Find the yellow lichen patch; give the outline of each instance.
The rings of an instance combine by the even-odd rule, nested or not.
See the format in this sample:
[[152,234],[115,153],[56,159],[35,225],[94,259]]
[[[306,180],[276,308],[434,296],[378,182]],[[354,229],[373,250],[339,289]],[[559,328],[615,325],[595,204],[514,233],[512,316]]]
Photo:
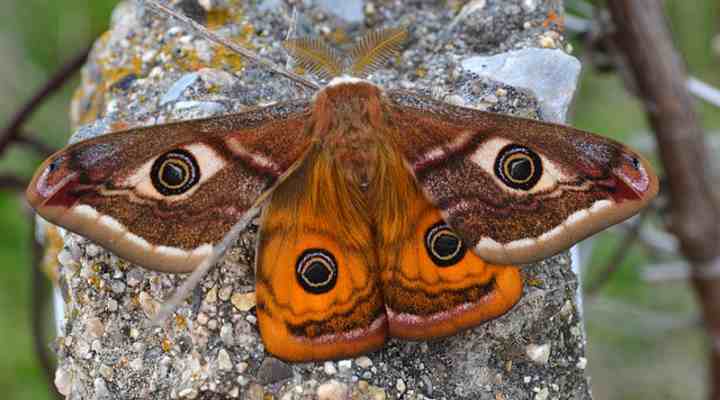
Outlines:
[[187,321],[185,317],[181,315],[175,315],[175,322],[177,327],[181,329],[182,329],[186,328],[187,324]]
[[[243,69],[245,65],[245,62],[242,57],[233,52],[226,48],[216,48],[209,66],[212,67],[223,67],[228,69],[232,71],[238,71]],[[241,44],[246,48],[246,44]]]
[[422,67],[418,67],[415,71],[416,75],[420,78],[424,78],[427,75],[428,71],[426,68]]
[[75,92],[72,99],[73,109],[72,118],[74,126],[73,128],[90,123],[97,119],[99,110],[102,109],[103,101],[103,97],[99,95],[97,91],[91,89],[91,93],[89,96],[83,88],[83,86],[79,86]]
[[169,338],[165,337],[161,342],[161,347],[163,351],[167,353],[168,352],[172,349],[172,342]]
[[542,287],[544,283],[545,282],[541,279],[537,278],[527,278],[526,281],[527,285],[534,287]]
[[45,241],[43,258],[41,264],[42,271],[50,278],[52,282],[57,283],[59,270],[58,254],[62,251],[64,244],[63,240],[59,233],[57,227],[48,224],[45,234]]
[[231,21],[232,17],[228,9],[213,9],[207,13],[206,22],[207,28],[211,29],[215,29],[227,25]]
[[100,290],[102,287],[102,281],[98,276],[94,275],[92,276],[91,276],[87,279],[87,283],[95,288],[95,290]]

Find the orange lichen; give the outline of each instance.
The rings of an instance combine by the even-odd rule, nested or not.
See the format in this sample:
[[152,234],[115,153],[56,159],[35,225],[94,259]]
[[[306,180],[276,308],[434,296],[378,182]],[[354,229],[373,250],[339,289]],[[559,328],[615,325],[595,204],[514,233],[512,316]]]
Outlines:
[[172,348],[172,342],[169,338],[165,337],[166,338],[163,338],[160,344],[162,349],[165,353],[169,352]]
[[175,315],[175,322],[177,327],[181,329],[183,329],[187,327],[187,321],[185,317],[181,315]]
[[543,22],[543,27],[545,28],[556,27],[558,31],[563,32],[564,30],[564,16],[560,15],[551,9],[546,18]]

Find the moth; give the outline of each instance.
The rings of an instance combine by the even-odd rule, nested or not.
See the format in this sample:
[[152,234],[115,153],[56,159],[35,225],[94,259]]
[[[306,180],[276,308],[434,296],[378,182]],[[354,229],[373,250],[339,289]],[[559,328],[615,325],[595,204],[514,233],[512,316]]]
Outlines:
[[157,271],[185,273],[216,260],[229,239],[262,208],[255,266],[258,324],[267,351],[284,360],[303,361],[352,357],[381,347],[389,336],[414,340],[448,336],[501,315],[518,303],[524,287],[518,264],[533,262],[557,253],[586,237],[635,214],[657,194],[658,181],[646,159],[617,142],[570,127],[465,108],[409,92],[385,90],[364,78],[395,55],[406,35],[405,29],[388,29],[369,33],[352,49],[349,63],[318,40],[296,39],[285,45],[306,70],[331,80],[309,99],[285,102],[230,115],[124,130],[73,144],[52,155],[38,169],[27,190],[28,201],[42,217],[94,241],[134,264]]

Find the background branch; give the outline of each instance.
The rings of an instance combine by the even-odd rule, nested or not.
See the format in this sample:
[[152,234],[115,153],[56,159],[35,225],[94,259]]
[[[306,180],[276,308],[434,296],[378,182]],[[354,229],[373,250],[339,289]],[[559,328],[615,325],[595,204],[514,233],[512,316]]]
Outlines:
[[683,62],[675,49],[662,9],[663,3],[656,0],[607,0],[616,29],[616,44],[627,60],[659,145],[659,153],[667,178],[671,207],[670,230],[677,235],[683,255],[688,259],[693,269],[693,280],[702,309],[707,330],[713,344],[711,358],[711,399],[720,399],[720,342],[720,226],[720,206],[708,175],[710,165],[705,138],[686,85],[687,75]]
[[[21,136],[23,132],[21,128],[29,119],[41,104],[46,101],[48,97],[64,85],[66,81],[74,75],[84,64],[87,59],[90,50],[89,46],[65,64],[54,74],[45,83],[14,115],[5,129],[0,134],[0,156],[2,156],[10,144],[17,140]],[[35,140],[30,139],[26,139],[22,141],[28,143]]]

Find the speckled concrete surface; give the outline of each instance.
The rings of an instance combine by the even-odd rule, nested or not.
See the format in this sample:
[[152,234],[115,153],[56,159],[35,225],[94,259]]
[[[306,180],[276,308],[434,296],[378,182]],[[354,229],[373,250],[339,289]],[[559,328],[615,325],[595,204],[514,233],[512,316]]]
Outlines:
[[[66,320],[55,344],[60,364],[56,377],[57,388],[70,399],[221,398],[264,399],[590,399],[589,385],[584,374],[584,334],[576,305],[576,282],[566,254],[524,268],[526,283],[524,297],[510,313],[473,330],[435,342],[407,342],[391,340],[383,350],[354,359],[321,363],[287,364],[265,353],[256,326],[252,260],[256,227],[251,225],[228,254],[177,311],[176,316],[158,328],[149,322],[183,277],[135,268],[79,236],[63,232],[65,246],[58,256]],[[318,35],[341,47],[368,28],[404,24],[410,28],[410,40],[398,62],[375,74],[372,80],[386,87],[402,87],[482,109],[533,117],[540,115],[544,100],[533,91],[533,85],[517,87],[461,69],[462,61],[472,56],[501,54],[523,48],[567,48],[562,35],[554,30],[556,19],[546,20],[557,0],[528,0],[422,1],[364,1],[360,8],[347,5],[348,21],[309,2],[206,0],[182,0],[173,3],[223,36],[229,37],[284,65],[287,59],[280,45],[290,27],[293,6],[297,9],[296,35]],[[151,13],[133,1],[121,2],[113,15],[111,29],[97,41],[71,109],[73,123],[80,128],[73,141],[122,128],[240,111],[249,106],[312,95],[257,67],[245,67],[243,60],[196,37],[188,28]],[[571,97],[573,87],[566,87],[562,96]],[[558,60],[558,69],[569,65]]]

